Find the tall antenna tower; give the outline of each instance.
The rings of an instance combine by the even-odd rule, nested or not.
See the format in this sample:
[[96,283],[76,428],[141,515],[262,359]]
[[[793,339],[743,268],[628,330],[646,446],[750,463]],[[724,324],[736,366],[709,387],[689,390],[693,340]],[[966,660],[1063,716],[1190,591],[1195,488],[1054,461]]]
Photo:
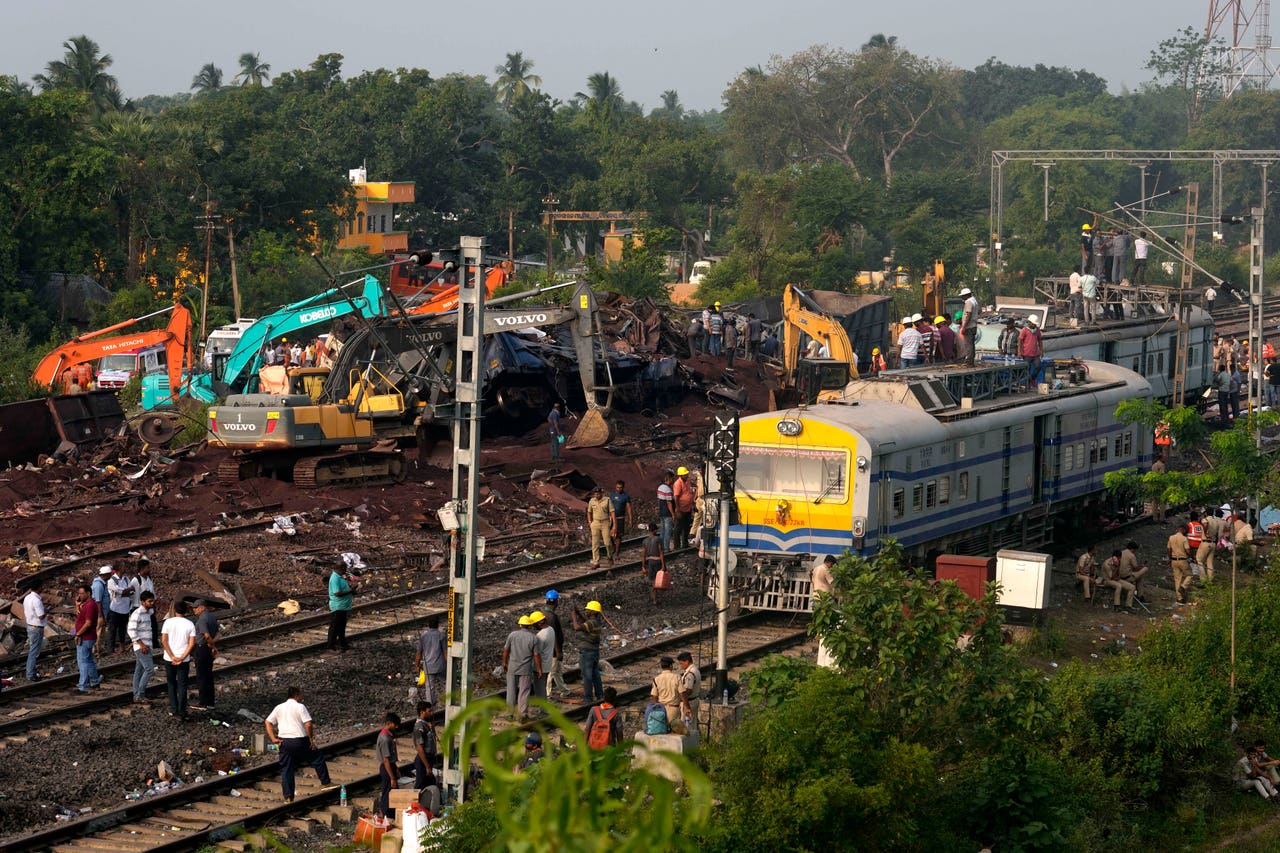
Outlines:
[[1206,39],[1211,44],[1219,38],[1226,44],[1221,83],[1224,96],[1230,96],[1240,89],[1267,89],[1277,74],[1277,65],[1269,29],[1270,0],[1210,0]]

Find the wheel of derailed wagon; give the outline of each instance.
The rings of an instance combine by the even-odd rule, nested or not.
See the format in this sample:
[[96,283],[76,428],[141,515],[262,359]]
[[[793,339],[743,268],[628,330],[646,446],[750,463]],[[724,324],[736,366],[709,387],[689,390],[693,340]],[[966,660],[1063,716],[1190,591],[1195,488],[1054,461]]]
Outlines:
[[597,409],[591,409],[582,416],[572,436],[567,439],[566,446],[570,448],[601,447],[608,443],[611,438],[611,425],[607,418]]
[[175,415],[163,413],[151,413],[133,422],[133,429],[138,438],[147,444],[156,445],[162,445],[168,443],[178,432],[180,425],[178,419]]

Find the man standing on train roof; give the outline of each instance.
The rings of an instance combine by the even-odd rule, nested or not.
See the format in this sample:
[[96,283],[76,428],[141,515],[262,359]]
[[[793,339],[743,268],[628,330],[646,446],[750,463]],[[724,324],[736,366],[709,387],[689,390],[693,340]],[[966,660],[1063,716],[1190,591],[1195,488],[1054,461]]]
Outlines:
[[921,345],[921,334],[916,329],[910,316],[902,317],[902,328],[898,336],[899,360],[899,365],[904,368],[914,367],[921,363],[919,357]]
[[960,320],[960,333],[962,344],[962,353],[967,366],[974,366],[976,355],[977,322],[980,309],[978,300],[968,287],[961,289],[959,296],[965,297]]
[[1096,326],[1098,317],[1098,281],[1096,276],[1086,272],[1081,277],[1081,287],[1083,299],[1085,323]]
[[1091,226],[1086,222],[1081,228],[1081,235],[1080,239],[1082,272],[1091,269],[1093,259],[1093,255]]
[[912,318],[913,323],[920,335],[921,341],[917,359],[918,364],[925,364],[930,362],[933,354],[934,337],[934,329],[927,319],[923,317],[921,313],[915,313]]
[[1026,326],[1021,330],[1019,338],[1019,355],[1025,359],[1029,366],[1029,386],[1034,388],[1039,380],[1043,350],[1043,343],[1042,334],[1034,317],[1027,317]]

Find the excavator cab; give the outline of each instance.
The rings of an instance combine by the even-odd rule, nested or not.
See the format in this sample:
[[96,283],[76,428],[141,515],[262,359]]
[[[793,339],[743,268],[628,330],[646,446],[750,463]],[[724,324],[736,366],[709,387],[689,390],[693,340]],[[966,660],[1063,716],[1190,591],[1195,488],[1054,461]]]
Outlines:
[[850,363],[831,359],[817,358],[813,359],[805,358],[800,360],[797,366],[796,389],[799,404],[808,405],[818,402],[821,397],[826,396],[823,392],[832,392],[839,397],[850,380]]
[[405,410],[404,397],[394,384],[378,369],[370,365],[362,370],[350,370],[350,391],[345,403],[353,408],[358,417],[376,420],[402,417]]

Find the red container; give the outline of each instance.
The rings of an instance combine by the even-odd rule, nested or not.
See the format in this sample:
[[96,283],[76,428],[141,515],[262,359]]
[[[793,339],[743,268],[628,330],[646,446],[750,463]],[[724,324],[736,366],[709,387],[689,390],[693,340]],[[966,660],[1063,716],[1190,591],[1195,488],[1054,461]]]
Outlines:
[[935,576],[939,580],[955,580],[961,589],[973,599],[979,599],[985,592],[986,584],[996,579],[996,557],[967,556],[943,554],[936,558]]

